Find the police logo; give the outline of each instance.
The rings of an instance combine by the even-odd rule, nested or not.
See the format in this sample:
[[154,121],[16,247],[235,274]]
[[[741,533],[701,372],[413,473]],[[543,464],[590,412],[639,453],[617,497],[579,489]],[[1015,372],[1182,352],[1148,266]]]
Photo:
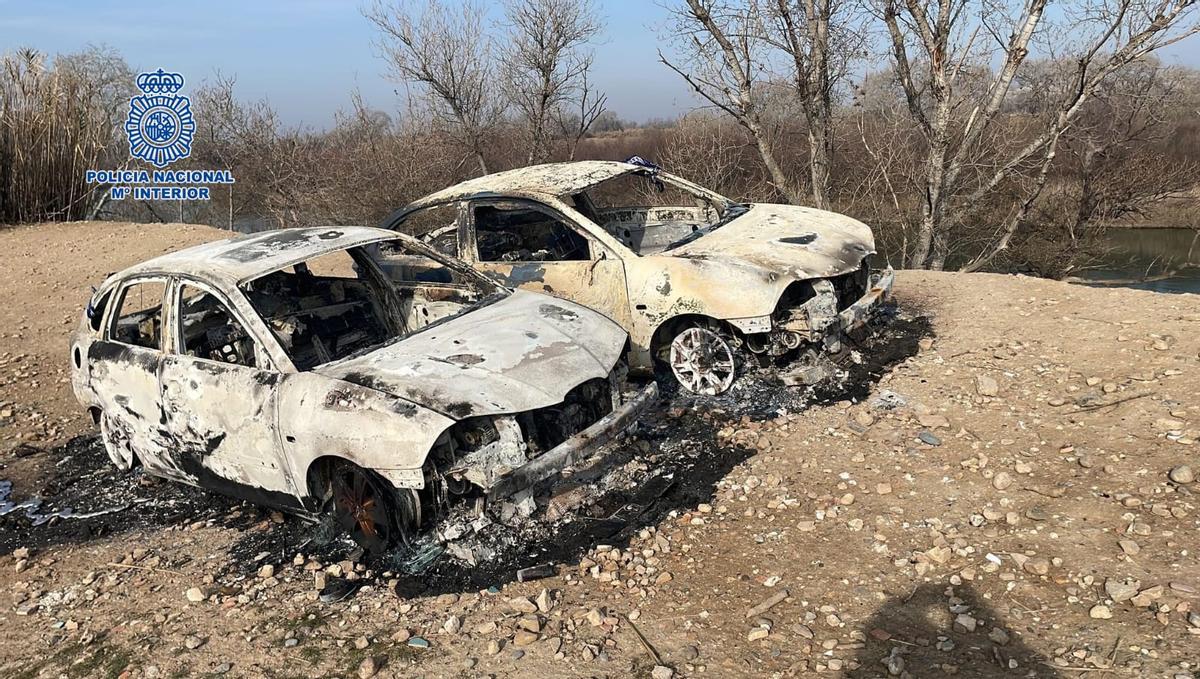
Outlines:
[[177,73],[167,73],[160,69],[155,72],[141,73],[136,80],[136,85],[144,94],[130,98],[130,110],[125,126],[130,146],[130,156],[144,160],[160,168],[189,156],[195,127],[188,97],[175,94],[183,87],[184,77]]

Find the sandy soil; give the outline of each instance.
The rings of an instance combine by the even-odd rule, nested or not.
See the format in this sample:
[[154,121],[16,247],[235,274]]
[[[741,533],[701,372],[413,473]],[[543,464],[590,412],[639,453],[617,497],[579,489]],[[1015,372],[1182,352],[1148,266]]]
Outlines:
[[[1104,676],[1193,677],[1200,662],[1200,571],[1195,471],[1200,413],[1200,305],[1193,296],[1092,289],[1021,277],[900,272],[896,293],[902,307],[932,319],[932,332],[911,357],[891,369],[861,401],[818,405],[759,421],[666,407],[649,424],[672,435],[643,437],[647,451],[675,450],[678,443],[721,451],[732,442],[748,446],[705,491],[614,540],[557,563],[557,575],[525,584],[498,577],[493,587],[399,589],[386,564],[339,562],[312,546],[299,522],[150,480],[116,479],[94,445],[83,439],[63,448],[62,439],[89,428],[68,392],[64,346],[88,286],[108,271],[166,249],[220,235],[201,226],[63,225],[0,232],[3,405],[3,478],[14,479],[17,500],[37,488],[50,501],[83,477],[150,501],[100,519],[104,529],[70,533],[71,518],[43,528],[0,522],[0,541],[27,544],[0,558],[0,675],[7,676],[562,676],[597,677],[662,676]],[[318,580],[353,571],[367,586],[340,603],[318,601]],[[711,428],[667,426],[690,418]]]

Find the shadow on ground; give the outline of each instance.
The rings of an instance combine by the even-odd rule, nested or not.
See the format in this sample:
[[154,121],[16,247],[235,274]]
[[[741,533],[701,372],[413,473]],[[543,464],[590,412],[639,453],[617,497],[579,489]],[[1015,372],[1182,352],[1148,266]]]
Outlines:
[[[953,587],[953,594],[947,596],[947,585],[931,583],[921,585],[909,596],[891,598],[873,614],[865,626],[866,646],[857,656],[858,667],[847,674],[854,679],[943,676],[953,674],[971,678],[1028,677],[1054,678],[1062,676],[1054,667],[1047,665],[1047,658],[1026,646],[994,609],[969,586]],[[954,622],[960,613],[970,617],[966,626]],[[970,620],[976,621],[974,629],[969,631]]]

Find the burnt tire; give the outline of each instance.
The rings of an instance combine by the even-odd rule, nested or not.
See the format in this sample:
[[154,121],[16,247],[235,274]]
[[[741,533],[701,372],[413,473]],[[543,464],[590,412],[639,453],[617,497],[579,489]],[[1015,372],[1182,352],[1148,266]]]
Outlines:
[[415,493],[406,489],[396,490],[384,482],[378,475],[349,462],[339,462],[329,470],[327,513],[337,528],[348,535],[360,546],[371,553],[378,554],[391,547],[408,543],[420,522],[419,501]]

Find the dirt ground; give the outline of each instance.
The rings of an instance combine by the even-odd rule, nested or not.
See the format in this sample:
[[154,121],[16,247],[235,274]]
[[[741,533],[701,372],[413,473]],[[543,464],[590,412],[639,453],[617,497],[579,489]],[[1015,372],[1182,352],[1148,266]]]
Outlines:
[[[1194,296],[1093,289],[1022,277],[901,271],[895,291],[903,316],[872,351],[893,347],[885,373],[849,384],[850,401],[753,390],[734,402],[668,401],[645,421],[631,445],[637,459],[682,459],[668,485],[579,525],[599,524],[575,553],[530,545],[529,563],[550,559],[554,574],[528,583],[486,568],[456,575],[438,566],[421,577],[404,576],[401,563],[352,563],[347,552],[313,543],[311,526],[248,505],[111,470],[69,391],[65,347],[89,288],[105,273],[157,253],[221,235],[203,226],[65,224],[0,231],[0,381],[0,478],[12,482],[12,502],[42,496],[44,519],[70,499],[77,516],[51,518],[42,526],[18,511],[0,518],[0,677],[330,676],[833,676],[1192,677],[1200,674],[1200,575],[1195,472],[1200,411],[1200,305]],[[363,587],[343,601],[322,602],[320,585],[352,580]]]

